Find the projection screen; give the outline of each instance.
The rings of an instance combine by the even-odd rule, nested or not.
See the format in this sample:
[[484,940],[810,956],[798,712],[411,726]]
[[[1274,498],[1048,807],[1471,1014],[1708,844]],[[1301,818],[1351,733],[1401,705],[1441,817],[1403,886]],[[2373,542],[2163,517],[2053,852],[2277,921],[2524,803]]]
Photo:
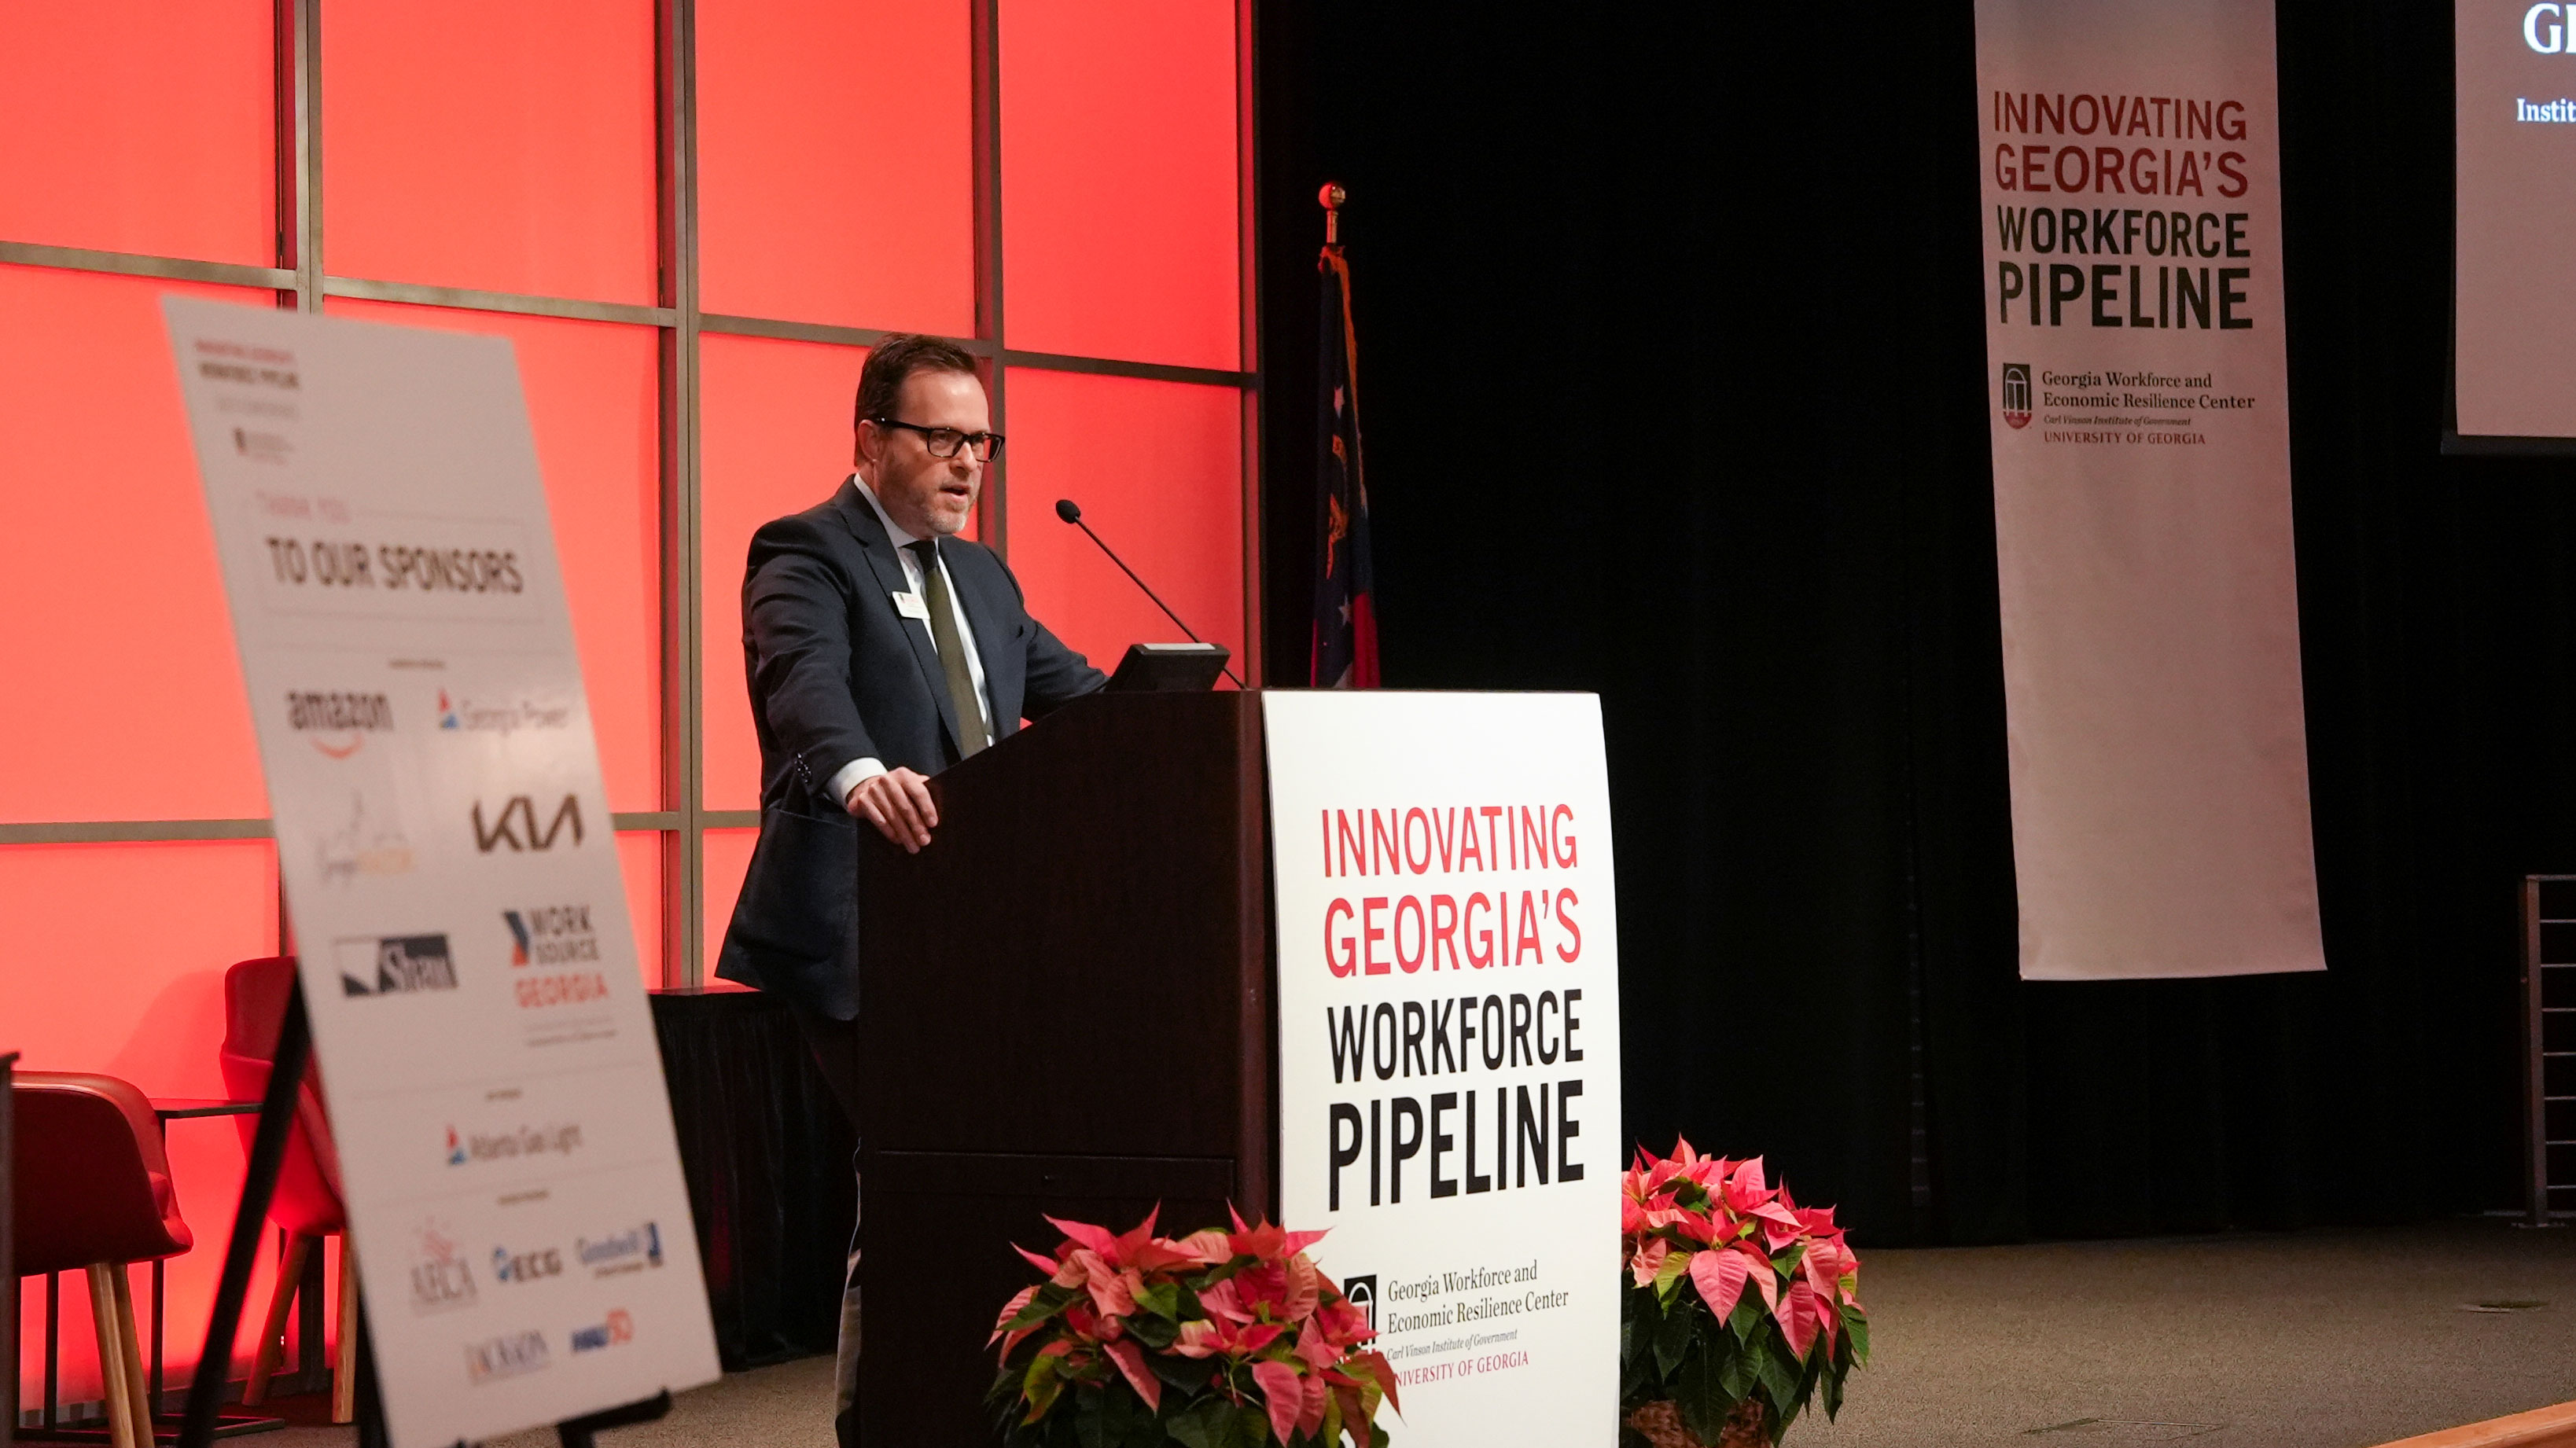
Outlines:
[[2562,251],[2576,231],[2576,3],[2533,3],[2529,0],[2457,0],[2453,431],[2460,439],[2576,439],[2576,287],[2567,277]]

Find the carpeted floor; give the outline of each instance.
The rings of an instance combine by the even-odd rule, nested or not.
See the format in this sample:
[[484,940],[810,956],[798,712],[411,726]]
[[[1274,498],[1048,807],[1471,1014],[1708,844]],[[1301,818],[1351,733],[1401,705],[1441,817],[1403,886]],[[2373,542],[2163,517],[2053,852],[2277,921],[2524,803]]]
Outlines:
[[[2207,1438],[2209,1448],[2354,1448],[2576,1398],[2576,1228],[2533,1233],[2494,1221],[2451,1221],[2403,1231],[2329,1232],[1864,1253],[1863,1289],[1874,1327],[1875,1362],[1855,1378],[1840,1422],[1802,1422],[1789,1433],[1790,1448],[1917,1448],[2012,1443],[2034,1448],[2095,1448]],[[812,1359],[735,1376],[682,1397],[668,1420],[602,1435],[602,1448],[830,1448],[831,1362]],[[254,1440],[263,1448],[342,1448],[349,1431],[296,1428]],[[540,1448],[554,1440],[547,1431],[500,1440],[509,1448]]]

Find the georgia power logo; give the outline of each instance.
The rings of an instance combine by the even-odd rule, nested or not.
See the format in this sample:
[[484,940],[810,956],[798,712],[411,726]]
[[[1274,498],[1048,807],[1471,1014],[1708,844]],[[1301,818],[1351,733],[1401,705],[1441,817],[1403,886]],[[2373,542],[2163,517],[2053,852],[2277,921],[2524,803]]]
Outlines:
[[2019,429],[2026,427],[2032,419],[2031,370],[2027,363],[2009,363],[2002,366],[2001,386],[2003,418],[2010,428]]
[[570,706],[550,706],[527,701],[497,705],[485,704],[469,699],[458,702],[442,687],[437,700],[438,728],[448,732],[491,732],[507,735],[522,729],[553,730],[568,728],[571,712]]
[[387,696],[381,693],[323,691],[292,691],[287,694],[289,726],[294,732],[310,735],[309,741],[317,751],[332,759],[348,759],[364,746],[368,733],[389,732],[394,728]]

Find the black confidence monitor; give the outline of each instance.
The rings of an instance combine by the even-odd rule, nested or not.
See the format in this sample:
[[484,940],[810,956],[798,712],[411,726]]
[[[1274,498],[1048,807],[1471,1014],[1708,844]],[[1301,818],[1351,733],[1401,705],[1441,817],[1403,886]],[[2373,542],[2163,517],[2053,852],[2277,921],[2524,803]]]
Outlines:
[[1223,671],[1231,653],[1222,645],[1202,643],[1132,644],[1105,687],[1105,692],[1201,692],[1210,689]]

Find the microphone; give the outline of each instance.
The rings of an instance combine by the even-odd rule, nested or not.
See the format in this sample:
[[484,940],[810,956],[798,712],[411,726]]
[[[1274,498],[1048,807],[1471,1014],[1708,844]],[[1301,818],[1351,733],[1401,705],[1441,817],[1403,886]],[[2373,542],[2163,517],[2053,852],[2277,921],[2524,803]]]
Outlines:
[[[1058,499],[1054,509],[1062,521],[1080,528],[1193,643],[1204,643],[1174,611],[1160,599],[1142,579],[1083,521],[1081,508],[1072,499]],[[1224,674],[1240,688],[1248,688],[1229,666],[1222,666]]]

